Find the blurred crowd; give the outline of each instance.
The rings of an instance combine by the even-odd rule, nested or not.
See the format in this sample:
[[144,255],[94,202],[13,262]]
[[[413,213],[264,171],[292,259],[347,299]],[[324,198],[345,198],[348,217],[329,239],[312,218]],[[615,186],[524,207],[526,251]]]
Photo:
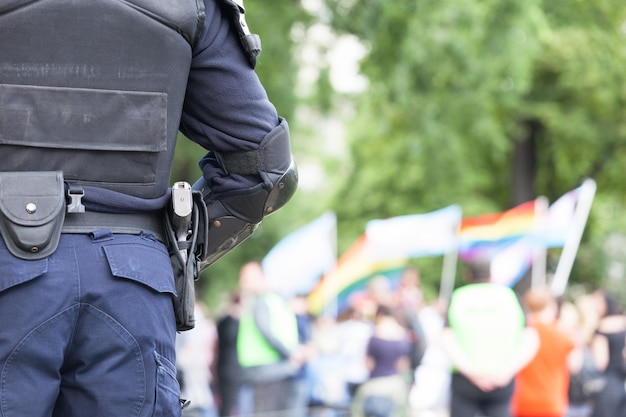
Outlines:
[[286,299],[268,290],[260,263],[251,262],[241,267],[238,288],[230,295],[226,308],[212,316],[199,300],[196,306],[196,328],[179,334],[177,360],[181,397],[189,401],[184,417],[269,416],[318,417],[615,417],[626,416],[626,363],[625,359],[626,317],[614,297],[602,288],[566,301],[554,296],[547,287],[530,288],[520,293],[490,282],[489,264],[478,262],[468,266],[467,282],[455,290],[450,300],[423,301],[419,270],[409,266],[396,281],[381,275],[369,279],[366,291],[354,298],[344,310],[318,316],[310,315],[305,294]]

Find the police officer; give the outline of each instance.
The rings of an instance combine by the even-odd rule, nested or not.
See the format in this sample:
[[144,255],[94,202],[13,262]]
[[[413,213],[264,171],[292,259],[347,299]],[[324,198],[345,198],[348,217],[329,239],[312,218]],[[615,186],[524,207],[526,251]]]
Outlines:
[[207,247],[201,260],[205,268],[246,238],[265,215],[281,207],[295,191],[297,179],[290,151],[288,126],[271,104],[253,69],[261,45],[245,24],[243,5],[237,0],[0,0],[0,241],[0,414],[6,417],[85,416],[181,416],[181,401],[175,375],[175,346],[176,325],[172,304],[175,288],[170,255],[163,238],[163,212],[170,202],[169,179],[178,130],[209,151],[201,161],[203,174],[194,187],[201,193],[209,215]]

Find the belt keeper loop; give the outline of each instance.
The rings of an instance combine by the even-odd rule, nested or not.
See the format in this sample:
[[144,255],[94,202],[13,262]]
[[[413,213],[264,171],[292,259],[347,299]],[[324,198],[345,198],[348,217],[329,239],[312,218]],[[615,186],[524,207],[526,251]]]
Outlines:
[[82,198],[85,194],[83,188],[77,184],[67,183],[67,195],[69,199],[69,202],[67,206],[67,213],[85,213],[85,207],[82,203]]

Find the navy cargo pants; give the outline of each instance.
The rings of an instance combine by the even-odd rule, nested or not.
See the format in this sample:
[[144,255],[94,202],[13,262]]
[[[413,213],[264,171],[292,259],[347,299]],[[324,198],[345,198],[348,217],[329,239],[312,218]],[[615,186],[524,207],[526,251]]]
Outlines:
[[29,261],[13,258],[0,238],[0,415],[4,417],[108,417],[155,416],[180,417],[179,387],[175,377],[175,322],[171,298],[174,288],[173,274],[166,248],[151,235],[115,235],[105,229],[89,234],[63,235],[56,253],[45,259]]

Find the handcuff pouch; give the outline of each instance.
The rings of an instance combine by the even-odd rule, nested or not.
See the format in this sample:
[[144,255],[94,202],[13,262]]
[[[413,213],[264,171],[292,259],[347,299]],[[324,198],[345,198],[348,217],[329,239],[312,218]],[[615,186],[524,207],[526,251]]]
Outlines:
[[59,171],[43,171],[39,172],[0,172],[0,232],[9,251],[15,256],[22,259],[33,260],[44,258],[52,254],[58,246],[65,216],[65,198],[63,173]]

